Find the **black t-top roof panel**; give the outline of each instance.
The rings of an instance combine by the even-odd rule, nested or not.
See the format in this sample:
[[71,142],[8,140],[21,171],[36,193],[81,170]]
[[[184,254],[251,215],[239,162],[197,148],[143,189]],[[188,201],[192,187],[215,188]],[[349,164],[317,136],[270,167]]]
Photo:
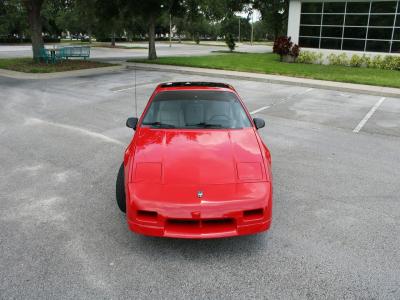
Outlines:
[[223,83],[213,82],[193,82],[187,81],[189,82],[171,82],[163,83],[160,85],[162,88],[175,87],[214,87],[227,88],[231,89],[231,86],[227,84]]

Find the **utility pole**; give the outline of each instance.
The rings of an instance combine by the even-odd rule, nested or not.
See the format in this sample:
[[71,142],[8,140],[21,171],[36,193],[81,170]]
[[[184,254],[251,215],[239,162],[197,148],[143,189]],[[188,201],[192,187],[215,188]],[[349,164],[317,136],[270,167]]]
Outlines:
[[171,13],[169,14],[170,20],[170,30],[169,37],[170,43],[169,47],[172,47],[172,17]]
[[240,44],[241,36],[241,32],[240,23],[241,19],[240,21],[240,15],[239,18],[239,22],[238,20],[239,25],[238,32],[239,32],[238,37],[238,41]]
[[253,13],[251,16],[251,45],[253,45],[253,40],[254,26],[253,17]]

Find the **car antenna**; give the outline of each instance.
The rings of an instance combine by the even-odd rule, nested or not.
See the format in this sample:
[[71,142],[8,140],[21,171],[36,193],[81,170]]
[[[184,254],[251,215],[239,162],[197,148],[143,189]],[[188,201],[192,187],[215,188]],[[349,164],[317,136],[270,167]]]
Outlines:
[[135,106],[135,110],[136,118],[138,117],[137,100],[137,90],[136,85],[137,87],[136,80],[136,61],[134,64],[134,96]]

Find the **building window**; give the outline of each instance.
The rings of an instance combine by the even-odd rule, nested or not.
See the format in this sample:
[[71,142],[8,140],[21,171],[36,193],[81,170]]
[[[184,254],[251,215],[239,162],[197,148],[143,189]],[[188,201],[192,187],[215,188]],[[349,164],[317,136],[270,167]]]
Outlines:
[[321,36],[324,37],[334,37],[341,38],[343,33],[343,27],[323,26],[322,28],[322,32]]
[[371,7],[371,13],[395,13],[397,4],[396,1],[373,1]]
[[345,9],[345,2],[325,2],[323,12],[326,13],[344,13]]
[[300,29],[299,45],[303,47],[365,51],[387,52],[398,53],[400,40],[400,0],[382,1],[377,0],[363,1],[331,2],[333,1],[309,2],[304,1],[301,8]]
[[315,48],[319,48],[319,38],[301,37],[299,39],[299,44],[303,45],[303,47]]
[[400,42],[393,42],[391,50],[392,53],[400,53]]
[[321,41],[320,48],[325,49],[341,49],[341,39],[326,38],[322,38]]
[[360,51],[364,51],[365,47],[365,40],[360,40],[344,39],[343,41],[342,50],[347,50]]
[[390,46],[390,42],[388,41],[378,41],[368,40],[367,43],[366,49],[367,51],[376,52],[389,52]]

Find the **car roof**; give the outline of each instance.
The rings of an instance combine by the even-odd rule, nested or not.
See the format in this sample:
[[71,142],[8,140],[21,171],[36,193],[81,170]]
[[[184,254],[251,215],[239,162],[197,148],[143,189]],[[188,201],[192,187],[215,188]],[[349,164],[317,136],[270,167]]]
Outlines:
[[225,83],[215,82],[190,81],[186,81],[188,82],[170,82],[162,83],[157,86],[157,90],[180,90],[178,89],[187,90],[192,90],[190,89],[196,90],[201,89],[226,90],[235,91],[233,87],[230,85]]

